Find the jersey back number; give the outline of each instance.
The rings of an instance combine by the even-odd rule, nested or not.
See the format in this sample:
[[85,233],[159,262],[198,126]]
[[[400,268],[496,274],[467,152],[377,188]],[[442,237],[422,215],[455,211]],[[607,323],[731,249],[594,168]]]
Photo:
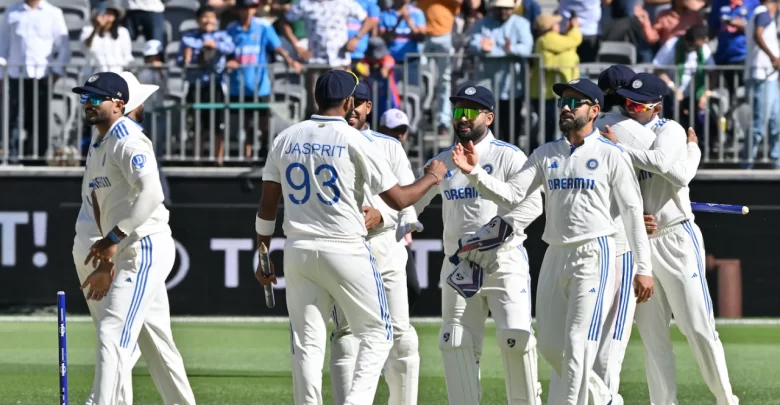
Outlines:
[[[298,205],[307,203],[311,195],[311,186],[312,176],[306,166],[300,163],[291,163],[286,170],[286,180],[288,184],[296,193],[289,193],[288,197],[291,202]],[[318,178],[326,178],[321,182],[322,186],[332,189],[333,198],[328,199],[318,192],[316,193],[317,197],[322,204],[329,205],[335,205],[340,199],[341,192],[337,186],[338,175],[335,168],[329,164],[321,164],[314,169],[313,177],[319,182]],[[292,176],[294,172],[298,172],[302,173],[302,180],[296,183]]]

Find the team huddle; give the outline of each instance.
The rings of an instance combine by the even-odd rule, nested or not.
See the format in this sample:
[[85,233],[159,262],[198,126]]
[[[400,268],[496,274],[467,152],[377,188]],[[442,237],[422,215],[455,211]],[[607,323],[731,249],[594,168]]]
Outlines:
[[[325,361],[328,321],[334,320],[330,364],[334,404],[372,404],[380,376],[385,375],[391,405],[416,405],[420,369],[417,336],[409,321],[405,283],[403,234],[422,229],[416,218],[436,195],[441,195],[446,259],[442,267],[442,326],[438,337],[450,405],[475,405],[481,403],[480,364],[488,312],[496,323],[496,341],[502,356],[508,404],[541,404],[542,387],[537,372],[538,352],[552,367],[547,404],[623,405],[619,390],[621,365],[634,320],[642,337],[651,404],[677,405],[675,361],[669,330],[672,315],[689,342],[708,387],[719,404],[739,404],[730,384],[722,345],[718,337],[704,272],[704,244],[692,213],[688,189],[701,157],[694,132],[659,116],[667,87],[659,78],[616,64],[602,73],[597,84],[585,78],[556,84],[562,139],[542,145],[528,157],[517,147],[496,139],[489,129],[494,117],[495,98],[488,88],[467,85],[451,98],[456,143],[430,160],[415,179],[398,141],[370,130],[365,122],[366,109],[370,111],[370,89],[349,72],[332,70],[319,77],[314,91],[319,114],[282,132],[275,140],[263,173],[263,191],[256,220],[258,246],[268,245],[276,227],[278,200],[284,200],[285,270],[295,405],[322,404],[322,367]],[[542,264],[536,296],[536,331],[532,326],[531,284],[524,230],[544,212],[546,223],[542,239],[549,245]],[[275,276],[258,270],[255,275],[264,286],[276,282]],[[381,221],[367,219],[371,209],[379,210]]]
[[[276,136],[264,169],[262,195],[255,224],[258,246],[270,246],[280,200],[284,200],[285,271],[295,405],[322,405],[322,372],[328,340],[332,349],[329,361],[334,404],[372,405],[381,375],[387,381],[390,405],[417,405],[420,364],[417,335],[409,319],[404,238],[423,228],[417,217],[437,195],[441,195],[445,260],[442,266],[442,320],[439,343],[450,405],[478,405],[481,398],[480,365],[488,313],[496,323],[496,343],[501,352],[508,404],[541,405],[542,388],[537,371],[538,353],[553,367],[547,394],[549,405],[623,405],[619,390],[621,365],[635,320],[644,345],[647,380],[652,405],[678,405],[674,354],[669,332],[672,315],[689,342],[706,383],[719,405],[739,404],[730,385],[723,347],[718,337],[704,272],[704,244],[692,213],[688,188],[701,158],[694,132],[659,116],[667,86],[659,78],[616,64],[602,73],[598,85],[585,78],[556,84],[562,139],[542,145],[528,157],[516,146],[497,140],[489,129],[494,119],[495,98],[488,88],[467,85],[451,98],[455,144],[437,155],[415,176],[399,140],[368,129],[366,118],[372,108],[370,88],[349,71],[331,70],[320,76],[313,91],[319,113]],[[143,101],[156,90],[127,73],[97,73],[73,91],[81,95],[87,123],[96,128],[88,156],[73,252],[78,273],[97,330],[98,346],[94,383],[87,404],[132,404],[132,367],[142,354],[165,404],[196,404],[180,355],[173,341],[165,280],[174,264],[174,248],[152,143],[142,134]],[[532,325],[532,287],[524,230],[545,212],[544,241],[548,244],[536,290],[536,331]],[[263,285],[276,284],[276,277],[257,269],[256,276]],[[336,328],[328,339],[327,326],[332,319]]]

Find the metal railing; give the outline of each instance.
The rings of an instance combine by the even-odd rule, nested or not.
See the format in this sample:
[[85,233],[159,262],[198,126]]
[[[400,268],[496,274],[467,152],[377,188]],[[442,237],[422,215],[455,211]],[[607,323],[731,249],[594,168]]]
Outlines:
[[[227,164],[262,164],[275,135],[290,125],[306,118],[314,109],[310,92],[317,77],[327,66],[307,66],[299,74],[276,64],[266,65],[270,79],[270,97],[258,97],[259,82],[247,87],[243,73],[235,75],[237,94],[230,94],[228,72],[221,83],[220,76],[209,74],[191,84],[187,79],[193,71],[166,64],[155,71],[163,87],[146,104],[144,126],[162,161],[178,165]],[[450,113],[439,108],[437,89],[440,84],[435,63],[448,63],[452,66],[451,92],[468,83],[476,83],[491,88],[497,99],[493,132],[497,138],[519,146],[529,155],[534,147],[559,136],[555,96],[551,94],[551,82],[568,81],[576,76],[594,79],[610,64],[584,64],[574,67],[545,66],[537,54],[526,58],[490,58],[443,54],[408,54],[396,68],[395,75],[402,108],[410,117],[410,140],[405,146],[415,167],[419,167],[455,140],[451,132],[439,133],[442,117]],[[85,83],[79,64],[66,67],[67,74],[57,80],[52,75],[39,79],[12,79],[8,67],[0,67],[2,80],[0,100],[0,164],[78,164],[82,159],[81,146],[90,135],[83,120],[83,107],[71,88]],[[668,97],[662,115],[696,127],[703,153],[702,162],[709,167],[729,167],[776,162],[772,149],[776,141],[768,133],[769,118],[777,119],[767,110],[757,156],[744,152],[754,147],[753,111],[768,105],[756,105],[752,92],[753,83],[740,84],[745,66],[702,66],[704,87],[712,92],[705,109],[698,108],[696,97]],[[394,95],[376,79],[372,83],[374,111],[368,122],[376,129],[380,115],[379,106],[389,104],[380,98]],[[679,72],[677,66],[635,65],[634,70],[650,72],[662,71]],[[687,94],[696,94],[695,82],[691,81]],[[151,66],[130,68],[138,74],[143,69],[156,69]]]

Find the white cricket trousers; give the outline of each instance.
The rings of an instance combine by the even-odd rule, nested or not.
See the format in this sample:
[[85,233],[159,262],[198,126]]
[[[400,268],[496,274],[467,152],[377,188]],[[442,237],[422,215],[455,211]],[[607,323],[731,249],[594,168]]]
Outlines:
[[393,334],[383,281],[367,243],[361,238],[350,240],[287,238],[284,250],[284,269],[287,306],[290,320],[294,400],[295,405],[322,405],[322,374],[327,338],[327,323],[333,312],[334,305],[338,305],[356,337],[360,342],[351,389],[344,405],[372,404],[381,372],[393,344]]
[[130,379],[135,360],[133,352],[137,343],[146,361],[152,378],[165,405],[190,405],[196,403],[187,377],[182,358],[173,340],[170,324],[170,310],[165,282],[174,264],[176,250],[170,233],[157,233],[144,238],[120,250],[114,259],[116,271],[115,277],[108,294],[103,300],[105,307],[98,311],[98,347],[95,374],[94,403],[98,405],[122,405],[122,393],[132,391],[122,386]]
[[[389,390],[388,405],[417,405],[419,366],[418,337],[409,320],[409,310],[406,269],[408,253],[404,245],[395,238],[395,229],[370,237],[367,242],[374,257],[384,285],[393,332],[393,347],[390,352],[384,368],[384,374]],[[359,342],[353,335],[343,311],[336,305],[333,311],[333,320],[336,328],[331,335],[331,357],[330,365],[333,400],[335,404],[344,403],[351,388]]]
[[[515,251],[501,255],[501,264],[496,271],[485,277],[480,292],[468,299],[464,298],[446,283],[442,281],[442,325],[439,338],[439,345],[442,355],[449,403],[453,405],[478,405],[481,398],[481,388],[479,363],[483,349],[486,320],[489,312],[496,324],[496,341],[501,351],[505,373],[507,397],[510,404],[520,404],[519,396],[523,396],[523,404],[528,403],[526,396],[536,397],[541,391],[536,372],[536,347],[531,347],[529,356],[525,356],[522,350],[529,339],[534,343],[531,309],[532,302],[531,281],[526,250],[521,244]],[[441,280],[446,280],[456,268],[449,260],[445,259],[441,271]],[[532,370],[517,370],[526,361]]]
[[[620,377],[623,361],[632,330],[636,305],[636,299],[633,292],[633,253],[629,251],[616,257],[615,266],[615,283],[618,288],[614,293],[612,306],[607,314],[603,328],[598,354],[593,370],[606,384],[613,396],[613,405],[621,405],[625,403],[619,393]],[[560,377],[552,370],[547,404],[552,405],[561,403]]]
[[555,405],[604,405],[610,402],[611,395],[604,381],[593,372],[605,320],[613,299],[615,288],[614,274],[615,246],[612,236],[605,236],[575,244],[548,247],[541,268],[537,290],[536,304],[538,349],[560,378],[561,401]]
[[674,354],[669,329],[670,323],[673,315],[680,330],[686,337],[708,387],[715,397],[718,405],[732,405],[740,403],[733,394],[729,379],[723,346],[716,331],[711,297],[707,286],[705,268],[705,250],[700,230],[694,222],[687,220],[681,223],[658,230],[650,239],[655,290],[654,296],[646,303],[638,306],[636,314],[636,322],[645,347],[645,362],[651,405],[678,405]]

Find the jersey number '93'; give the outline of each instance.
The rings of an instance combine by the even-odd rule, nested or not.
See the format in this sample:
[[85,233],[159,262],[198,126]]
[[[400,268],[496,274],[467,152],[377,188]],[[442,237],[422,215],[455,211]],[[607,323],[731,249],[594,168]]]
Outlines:
[[[286,179],[288,184],[293,190],[298,191],[303,190],[303,196],[299,199],[292,193],[288,194],[290,201],[295,204],[304,204],[309,200],[311,193],[311,177],[307,168],[302,163],[291,163],[286,170]],[[328,164],[320,164],[314,171],[315,178],[325,171],[330,172],[330,179],[323,182],[322,185],[329,188],[333,191],[333,196],[331,200],[326,200],[319,192],[316,194],[321,203],[328,205],[332,205],[338,202],[340,198],[340,190],[335,186],[338,179],[337,173],[334,167]],[[295,183],[291,175],[296,168],[302,173],[303,177],[301,183]]]

